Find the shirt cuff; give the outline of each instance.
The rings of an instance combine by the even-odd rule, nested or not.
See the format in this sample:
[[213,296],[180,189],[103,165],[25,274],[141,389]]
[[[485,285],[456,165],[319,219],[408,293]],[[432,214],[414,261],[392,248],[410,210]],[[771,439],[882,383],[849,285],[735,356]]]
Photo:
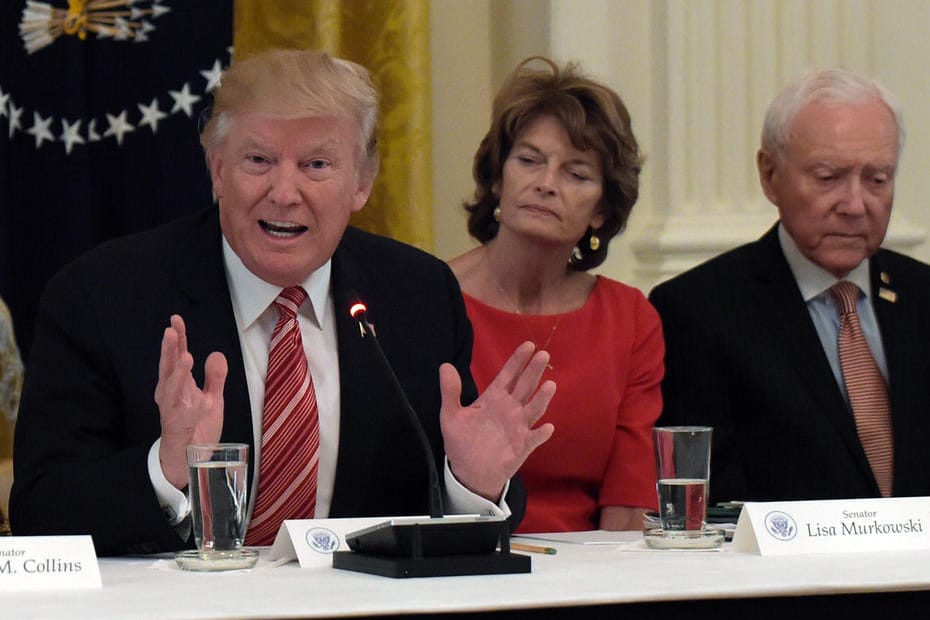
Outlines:
[[155,442],[149,452],[147,462],[150,480],[166,519],[171,526],[177,526],[186,518],[190,511],[190,504],[186,493],[179,490],[165,478],[161,467],[159,457],[160,439]]
[[453,475],[448,459],[445,459],[444,467],[445,495],[444,501],[446,514],[476,514],[484,516],[499,516],[507,518],[512,514],[506,502],[506,496],[509,489],[509,479],[506,483],[502,493],[500,503],[496,504],[464,487]]

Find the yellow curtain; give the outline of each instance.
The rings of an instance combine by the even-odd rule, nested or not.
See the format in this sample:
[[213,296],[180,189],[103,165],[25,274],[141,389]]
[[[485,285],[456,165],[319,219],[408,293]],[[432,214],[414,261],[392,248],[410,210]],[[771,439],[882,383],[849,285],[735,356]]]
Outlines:
[[381,96],[381,115],[378,133],[381,170],[367,207],[353,217],[353,225],[410,243],[428,251],[433,251],[431,170],[432,166],[429,76],[429,23],[428,0],[234,0],[234,55],[239,58],[272,47],[321,49],[367,67]]

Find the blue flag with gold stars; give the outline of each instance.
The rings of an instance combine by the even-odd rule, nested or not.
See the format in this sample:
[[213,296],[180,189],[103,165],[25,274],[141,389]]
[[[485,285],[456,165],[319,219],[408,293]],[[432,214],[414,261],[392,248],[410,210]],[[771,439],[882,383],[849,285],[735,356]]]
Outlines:
[[38,299],[47,280],[70,260],[106,239],[148,228],[209,205],[212,199],[209,178],[198,134],[202,116],[223,69],[230,63],[233,0],[3,0],[0,9],[0,294],[11,309],[21,350],[27,357]]

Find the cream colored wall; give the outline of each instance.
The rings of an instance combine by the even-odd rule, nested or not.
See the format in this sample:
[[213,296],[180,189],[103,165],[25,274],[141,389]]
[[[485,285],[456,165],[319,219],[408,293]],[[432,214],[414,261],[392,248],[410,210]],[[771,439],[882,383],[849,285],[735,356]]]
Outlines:
[[647,57],[653,41],[648,0],[582,0],[580,4],[567,1],[553,0],[552,4],[552,56],[559,61],[579,60],[587,73],[607,83],[619,93],[631,114],[634,133],[646,158],[641,178],[639,199],[632,212],[625,231],[611,242],[606,262],[595,271],[636,286],[642,286],[636,279],[634,271],[636,262],[632,241],[639,238],[654,209],[655,164],[664,160],[664,156],[656,151],[655,122],[663,117],[661,100],[654,97],[654,87],[650,63],[639,60]]
[[[589,73],[613,86],[627,102],[641,146],[647,157],[639,200],[625,234],[612,242],[609,258],[600,272],[647,289],[659,279],[735,244],[759,236],[777,215],[759,191],[752,163],[764,107],[784,80],[806,64],[848,66],[876,76],[900,98],[908,134],[897,182],[897,195],[888,244],[930,263],[930,244],[926,243],[930,185],[930,41],[924,32],[930,20],[930,2],[923,0],[589,0],[432,0],[434,139],[435,253],[447,259],[472,246],[459,204],[471,193],[471,157],[487,126],[494,89],[519,59],[534,53],[547,54],[560,61],[579,60]],[[708,109],[719,118],[716,126],[700,116]],[[706,141],[716,149],[702,150]]]
[[445,260],[461,253],[472,246],[466,230],[464,211],[460,205],[471,193],[471,157],[488,123],[491,101],[491,59],[489,5],[488,0],[431,0],[430,12],[432,47],[431,73],[433,109],[433,182],[434,252]]
[[[925,0],[892,0],[886,4],[875,3],[871,14],[876,24],[876,39],[881,44],[876,46],[873,72],[897,97],[902,108],[907,135],[896,182],[896,196],[892,225],[905,221],[916,227],[930,230],[930,39],[927,35],[927,28],[930,23],[930,3]],[[925,241],[919,245],[908,249],[907,253],[925,262],[930,262],[930,244]]]
[[472,158],[489,125],[491,106],[495,90],[518,61],[533,54],[549,55],[548,3],[540,0],[431,0],[433,132],[434,182],[434,253],[447,260],[477,244],[468,234],[463,202],[471,196],[474,188],[471,174]]
[[[433,115],[434,192],[434,252],[443,259],[452,258],[477,244],[468,236],[461,203],[472,193],[471,159],[488,126],[493,93],[509,72],[521,59],[538,54],[566,60],[581,60],[586,71],[608,82],[622,94],[635,120],[634,130],[651,160],[653,156],[645,146],[650,140],[653,110],[649,88],[637,88],[651,79],[646,62],[617,63],[616,58],[639,58],[650,43],[648,13],[638,0],[578,0],[579,11],[574,10],[572,2],[550,2],[546,0],[431,0]],[[649,167],[647,163],[640,201],[633,213],[626,233],[612,242],[608,262],[599,270],[616,278],[629,280],[634,260],[630,242],[642,227],[650,200]],[[610,24],[617,20],[595,19],[600,30],[595,37],[588,26],[592,15],[617,15],[624,23],[624,37],[614,37]],[[623,79],[635,73],[636,79]]]

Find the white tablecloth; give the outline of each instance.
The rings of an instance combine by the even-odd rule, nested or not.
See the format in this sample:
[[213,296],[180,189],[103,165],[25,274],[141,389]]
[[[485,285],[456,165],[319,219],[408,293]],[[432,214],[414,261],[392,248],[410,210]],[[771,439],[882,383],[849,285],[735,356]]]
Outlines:
[[725,547],[723,551],[647,551],[639,534],[627,533],[620,537],[626,543],[594,545],[531,542],[557,547],[557,555],[532,554],[533,569],[531,574],[410,579],[393,579],[326,568],[302,569],[295,563],[275,567],[263,559],[252,571],[220,573],[192,573],[179,570],[170,558],[104,558],[99,561],[103,585],[101,589],[58,592],[8,592],[0,594],[0,618],[245,618],[320,617],[437,612],[471,612],[655,601],[867,592],[930,590],[930,551],[766,557],[733,552]]

